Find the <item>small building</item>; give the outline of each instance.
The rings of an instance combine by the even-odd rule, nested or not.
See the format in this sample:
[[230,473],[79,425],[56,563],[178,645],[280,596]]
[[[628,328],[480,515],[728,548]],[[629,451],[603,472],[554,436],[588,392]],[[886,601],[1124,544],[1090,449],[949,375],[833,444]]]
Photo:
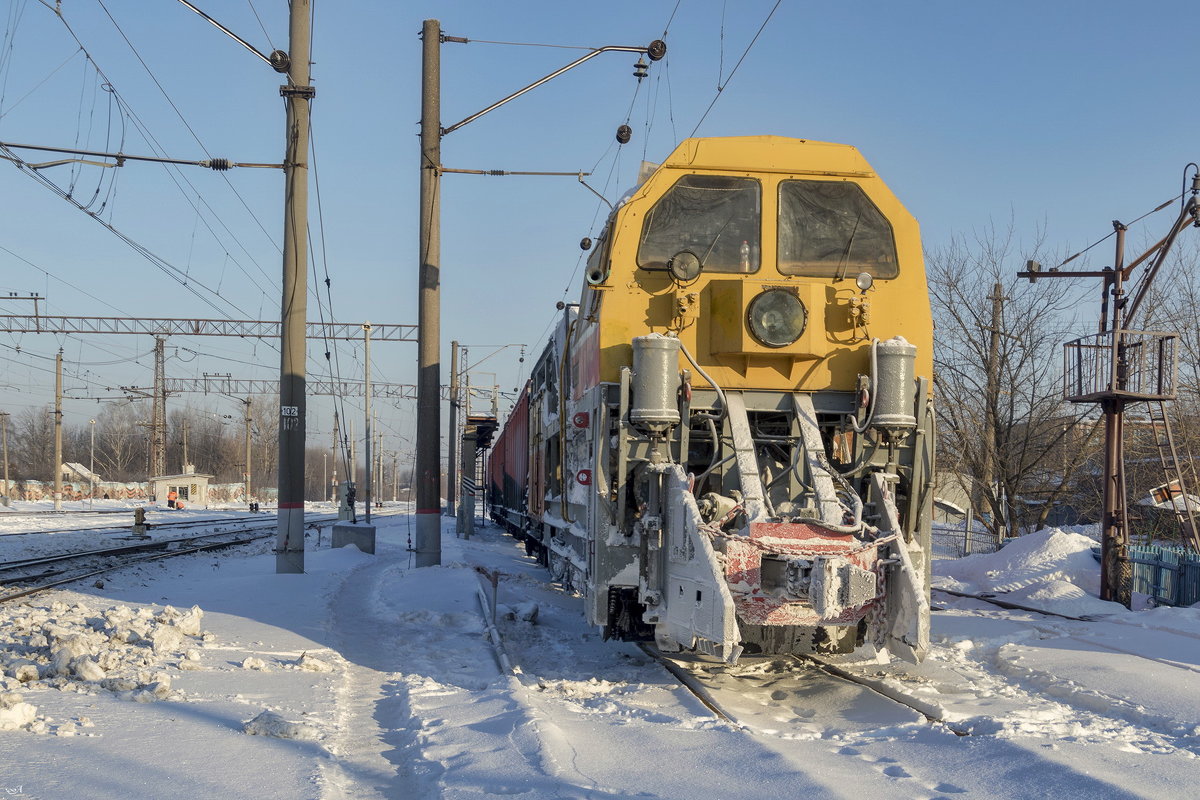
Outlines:
[[175,492],[178,501],[186,508],[207,508],[209,483],[214,476],[195,472],[187,472],[180,474],[151,477],[153,499],[165,508],[170,492]]
[[60,465],[60,473],[64,481],[70,483],[75,483],[98,484],[103,482],[100,476],[81,464],[76,462],[67,462]]

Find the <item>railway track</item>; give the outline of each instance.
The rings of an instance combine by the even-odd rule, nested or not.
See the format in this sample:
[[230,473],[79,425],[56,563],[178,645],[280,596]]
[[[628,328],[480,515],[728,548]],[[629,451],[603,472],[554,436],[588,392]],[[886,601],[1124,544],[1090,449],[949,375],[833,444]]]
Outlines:
[[[649,644],[636,645],[646,657],[659,666],[720,721],[748,733],[789,738],[797,733],[789,727],[852,730],[867,733],[879,726],[925,724],[939,726],[959,736],[970,735],[967,729],[944,719],[940,708],[883,683],[863,677],[820,659],[796,657],[748,658],[734,668],[725,664],[667,657]],[[491,617],[490,593],[481,589],[479,599],[484,623],[501,671],[532,690],[542,683],[535,677],[537,668],[512,657]],[[834,694],[839,698],[833,713],[827,708],[815,716],[814,709],[825,705],[824,698]],[[520,591],[510,584],[505,589]],[[862,719],[872,719],[865,726]]]
[[[45,529],[11,532],[5,532],[2,536],[31,536],[66,533],[95,532],[128,533],[132,524],[132,514],[130,510],[122,510],[122,514],[128,519],[128,523],[92,526],[74,526],[55,529]],[[234,516],[176,520],[170,520],[171,512],[148,512],[147,523],[151,529],[162,529],[167,528],[176,529],[229,522],[241,522],[242,518]],[[164,515],[168,517],[168,521],[163,521],[159,518]],[[109,512],[94,512],[98,513],[111,513]]]
[[[941,726],[959,736],[969,736],[969,731],[944,719],[939,708],[878,681],[861,676],[813,656],[793,656],[765,660],[766,662],[791,661],[807,670],[813,668],[832,679],[854,685],[874,695],[917,713],[929,723]],[[755,730],[758,726],[739,717],[738,713],[721,701],[721,695],[732,690],[725,688],[717,690],[705,683],[702,676],[685,664],[661,654],[651,646],[639,644],[641,651],[662,666],[683,686],[720,719],[746,730]],[[782,683],[773,684],[772,698],[792,692],[807,694]],[[802,672],[798,685],[807,681]]]
[[[65,585],[138,564],[191,554],[239,546],[275,536],[276,524],[274,519],[267,519],[262,524],[205,533],[196,536],[140,542],[113,548],[94,549],[0,562],[0,603],[5,603]],[[319,530],[338,521],[335,516],[306,520],[305,530]],[[51,567],[39,572],[30,572],[40,567]],[[34,585],[13,590],[10,586]],[[392,516],[385,513],[374,516]]]

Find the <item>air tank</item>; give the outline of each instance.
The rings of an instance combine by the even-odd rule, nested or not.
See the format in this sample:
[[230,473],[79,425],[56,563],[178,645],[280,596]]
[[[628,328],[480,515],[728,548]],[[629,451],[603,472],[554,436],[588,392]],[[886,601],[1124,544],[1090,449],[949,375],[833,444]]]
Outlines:
[[894,430],[915,428],[915,361],[917,348],[901,336],[877,343],[874,412],[871,425],[876,428]]
[[679,372],[678,361],[680,349],[680,340],[657,333],[633,338],[632,396],[629,417],[630,423],[641,430],[653,434],[659,434],[680,423],[677,395],[679,384]]

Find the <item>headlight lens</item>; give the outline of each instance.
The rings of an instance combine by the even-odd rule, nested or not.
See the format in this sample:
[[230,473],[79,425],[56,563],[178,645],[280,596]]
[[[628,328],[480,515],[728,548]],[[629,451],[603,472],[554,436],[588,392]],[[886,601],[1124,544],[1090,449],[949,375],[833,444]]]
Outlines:
[[749,331],[756,340],[767,347],[779,348],[788,346],[796,342],[804,332],[807,321],[807,312],[802,302],[794,293],[785,289],[768,289],[757,296],[750,302],[747,312],[747,322]]

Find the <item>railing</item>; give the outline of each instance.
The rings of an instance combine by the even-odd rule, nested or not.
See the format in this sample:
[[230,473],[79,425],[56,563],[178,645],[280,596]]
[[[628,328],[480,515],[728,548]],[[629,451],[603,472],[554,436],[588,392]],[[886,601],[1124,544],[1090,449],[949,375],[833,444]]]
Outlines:
[[994,553],[998,548],[996,537],[979,523],[977,530],[934,522],[931,535],[932,557],[936,559],[956,559],[978,553]]
[[1130,564],[1132,568],[1132,591],[1152,596],[1158,604],[1185,607],[1200,603],[1200,555],[1187,548],[1167,548],[1155,546],[1129,546],[1128,551]]
[[1177,351],[1177,333],[1119,330],[1083,337],[1064,345],[1064,396],[1070,402],[1095,402],[1108,398],[1119,398],[1149,400],[1169,400],[1175,397]]

